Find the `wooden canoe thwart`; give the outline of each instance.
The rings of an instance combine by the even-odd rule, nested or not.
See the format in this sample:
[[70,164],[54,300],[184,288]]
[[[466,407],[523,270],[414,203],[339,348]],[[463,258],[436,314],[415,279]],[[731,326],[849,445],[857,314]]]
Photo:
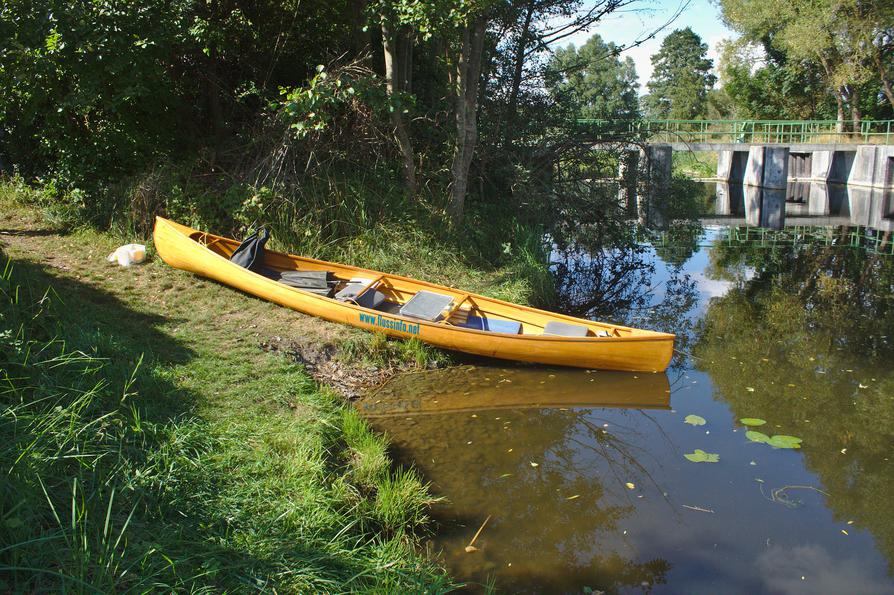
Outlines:
[[[239,245],[240,241],[210,234],[158,217],[154,232],[155,248],[163,260],[171,266],[210,278],[256,296],[310,315],[402,338],[416,338],[435,346],[488,357],[545,364],[627,371],[665,371],[672,356],[675,335],[586,320],[548,312],[401,276],[267,250],[263,266],[277,273],[326,271],[338,291],[354,278],[368,286],[360,293],[377,292],[386,299],[373,309],[310,291],[295,288],[232,263],[229,258]],[[409,315],[431,307],[439,308],[444,301],[448,301],[434,321]],[[414,304],[406,305],[415,296]]]

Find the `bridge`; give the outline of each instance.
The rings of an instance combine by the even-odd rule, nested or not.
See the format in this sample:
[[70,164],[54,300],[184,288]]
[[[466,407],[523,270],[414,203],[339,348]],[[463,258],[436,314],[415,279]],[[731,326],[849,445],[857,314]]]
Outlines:
[[687,120],[665,119],[620,120],[578,119],[577,123],[587,137],[595,142],[612,142],[620,139],[673,145],[675,150],[717,150],[718,146],[747,144],[812,145],[894,144],[894,120],[863,120],[855,131],[852,122],[839,122],[835,120]]
[[[874,188],[894,188],[894,120],[865,120],[855,128],[851,122],[840,123],[832,120],[581,120],[576,121],[584,138],[596,148],[609,145],[621,148],[628,155],[621,160],[619,176],[624,180],[637,168],[660,189],[670,178],[673,150],[718,152],[717,180],[763,187],[784,189],[789,181],[800,180],[843,183]],[[643,154],[641,160],[633,154]]]

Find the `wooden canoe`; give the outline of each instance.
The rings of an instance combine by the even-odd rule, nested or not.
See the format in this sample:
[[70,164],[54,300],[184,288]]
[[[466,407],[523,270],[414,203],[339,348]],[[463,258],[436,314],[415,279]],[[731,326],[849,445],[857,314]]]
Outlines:
[[[239,245],[239,241],[202,232],[158,216],[154,232],[155,249],[163,260],[172,267],[192,272],[231,286],[258,297],[307,314],[400,338],[416,338],[438,347],[484,356],[526,362],[608,370],[660,372],[666,369],[672,356],[675,335],[586,320],[522,306],[440,285],[370,270],[267,250],[264,265],[276,271],[328,271],[337,279],[345,282],[354,277],[364,277],[375,281],[375,289],[384,294],[391,311],[405,303],[420,289],[454,297],[453,303],[445,312],[446,320],[432,322],[363,307],[290,287],[230,262],[229,257]],[[457,326],[470,316],[521,323],[520,334],[501,333]],[[572,337],[543,334],[544,327],[552,321],[586,327],[588,336]]]

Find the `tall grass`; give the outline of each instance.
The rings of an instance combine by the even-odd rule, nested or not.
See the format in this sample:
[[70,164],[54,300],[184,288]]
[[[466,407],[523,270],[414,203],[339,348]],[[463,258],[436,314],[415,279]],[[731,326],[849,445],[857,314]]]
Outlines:
[[[279,357],[261,353],[264,369],[253,369],[257,384],[240,380],[241,392],[256,396],[272,385],[297,401],[304,414],[261,407],[251,397],[218,419],[206,419],[196,413],[220,385],[240,375],[243,353],[194,353],[147,329],[153,322],[76,283],[66,283],[62,299],[48,288],[48,277],[37,267],[21,263],[17,272],[0,253],[0,573],[0,591],[29,592],[63,591],[84,592],[172,590],[314,592],[447,590],[447,577],[416,552],[414,533],[424,521],[430,496],[415,472],[393,470],[382,439],[336,397]],[[93,323],[100,319],[114,320],[117,331],[99,332]],[[140,355],[148,347],[162,349],[172,360]]]

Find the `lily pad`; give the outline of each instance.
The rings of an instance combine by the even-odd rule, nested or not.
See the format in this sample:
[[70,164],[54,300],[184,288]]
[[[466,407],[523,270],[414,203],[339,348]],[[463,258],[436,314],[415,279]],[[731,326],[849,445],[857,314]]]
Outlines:
[[692,462],[698,463],[702,462],[713,463],[719,462],[719,454],[713,453],[708,453],[700,449],[697,449],[692,453],[683,454],[685,458]]
[[753,427],[757,426],[761,426],[767,423],[766,420],[758,418],[742,418],[738,421],[744,425]]
[[702,417],[694,414],[689,414],[684,419],[684,423],[686,423],[695,426],[700,426],[706,424],[706,420]]
[[745,435],[748,439],[754,442],[763,443],[769,443],[770,437],[763,433],[752,430],[748,430]]
[[774,448],[785,448],[796,449],[801,448],[802,439],[794,436],[784,435],[773,435],[767,443]]

